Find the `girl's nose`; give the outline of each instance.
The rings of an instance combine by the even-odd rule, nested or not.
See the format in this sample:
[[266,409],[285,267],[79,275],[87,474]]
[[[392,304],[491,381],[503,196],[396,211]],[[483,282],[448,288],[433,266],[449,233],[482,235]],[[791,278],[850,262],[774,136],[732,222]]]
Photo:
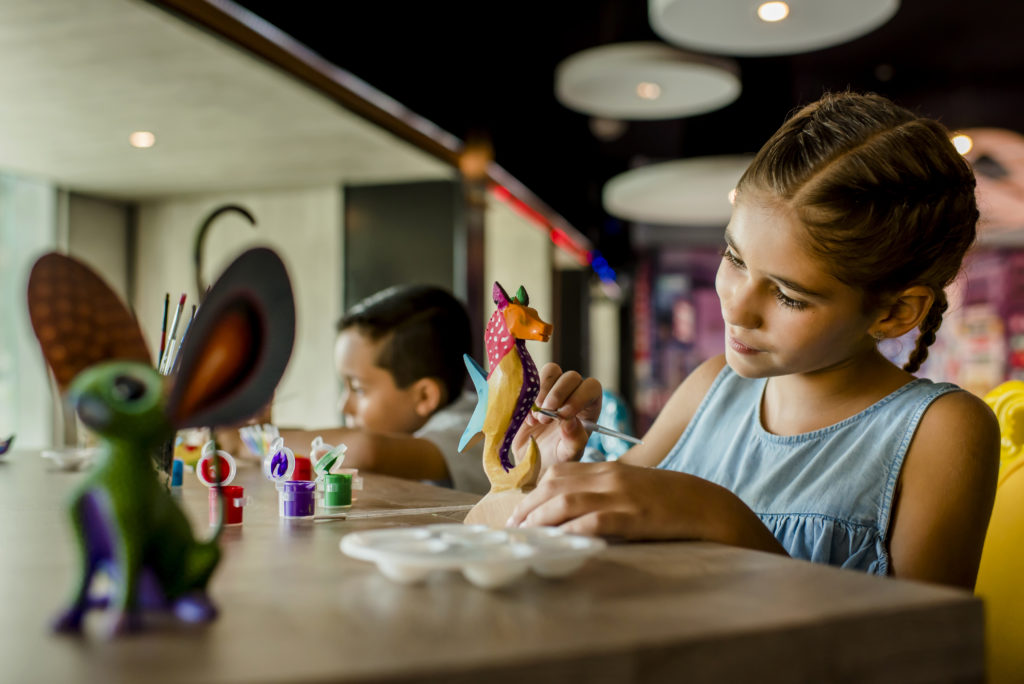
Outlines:
[[741,278],[732,283],[723,291],[719,292],[724,322],[728,325],[740,328],[753,329],[759,328],[763,320],[760,311],[760,298],[755,288],[745,279]]

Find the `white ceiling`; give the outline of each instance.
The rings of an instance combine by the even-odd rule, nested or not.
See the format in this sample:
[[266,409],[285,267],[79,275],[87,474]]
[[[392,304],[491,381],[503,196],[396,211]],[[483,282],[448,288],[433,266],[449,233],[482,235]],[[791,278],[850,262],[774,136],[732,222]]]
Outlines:
[[[67,189],[117,199],[140,199],[185,193],[295,187],[339,183],[393,182],[453,177],[454,168],[354,114],[265,63],[141,0],[2,0],[0,8],[0,170],[48,179]],[[129,147],[128,134],[139,129],[155,132],[158,143],[148,150]]]

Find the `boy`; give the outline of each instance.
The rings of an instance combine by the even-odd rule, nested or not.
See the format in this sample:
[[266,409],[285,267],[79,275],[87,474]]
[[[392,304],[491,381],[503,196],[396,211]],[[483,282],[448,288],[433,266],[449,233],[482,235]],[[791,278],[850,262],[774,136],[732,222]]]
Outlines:
[[412,479],[430,481],[457,489],[484,494],[490,489],[482,464],[482,444],[458,454],[458,442],[475,408],[476,395],[465,390],[466,371],[462,355],[471,351],[470,319],[461,303],[445,290],[428,285],[393,286],[369,297],[353,307],[339,322],[335,353],[336,370],[343,385],[340,407],[346,426],[313,431],[281,431],[286,443],[300,451],[308,451],[310,441],[319,433],[327,443],[347,445],[344,466]]

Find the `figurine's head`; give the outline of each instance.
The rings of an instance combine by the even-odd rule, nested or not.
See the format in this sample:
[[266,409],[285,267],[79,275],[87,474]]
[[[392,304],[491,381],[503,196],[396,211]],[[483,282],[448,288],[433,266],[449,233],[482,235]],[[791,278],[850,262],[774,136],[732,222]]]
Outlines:
[[169,437],[173,430],[165,415],[165,388],[162,377],[152,367],[137,362],[113,361],[94,365],[78,374],[70,386],[69,397],[83,423],[99,436],[127,438],[141,442],[159,442]]
[[537,311],[529,306],[529,297],[524,287],[520,286],[514,297],[509,297],[499,283],[495,281],[492,293],[494,301],[504,318],[505,325],[510,334],[516,339],[533,340],[547,342],[550,337],[553,326],[541,319]]

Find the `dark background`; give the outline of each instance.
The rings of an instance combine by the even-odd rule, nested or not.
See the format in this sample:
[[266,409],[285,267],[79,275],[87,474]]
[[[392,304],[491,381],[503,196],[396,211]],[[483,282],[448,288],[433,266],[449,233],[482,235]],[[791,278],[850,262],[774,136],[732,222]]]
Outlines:
[[630,259],[629,226],[607,215],[601,207],[601,188],[612,176],[644,163],[685,157],[755,152],[793,108],[817,98],[824,90],[876,91],[921,114],[935,117],[951,128],[986,126],[1024,130],[1024,35],[1024,2],[1017,0],[904,0],[895,17],[877,30],[841,46],[797,55],[738,59],[743,91],[737,102],[713,113],[682,119],[630,123],[621,138],[604,143],[590,132],[588,116],[569,110],[554,99],[554,69],[565,58],[586,48],[614,42],[661,40],[649,26],[645,0],[521,0],[511,3],[453,0],[446,2],[345,2],[242,0],[238,2],[338,66],[352,73],[463,140],[479,135],[491,140],[496,161],[591,240],[615,267]]

